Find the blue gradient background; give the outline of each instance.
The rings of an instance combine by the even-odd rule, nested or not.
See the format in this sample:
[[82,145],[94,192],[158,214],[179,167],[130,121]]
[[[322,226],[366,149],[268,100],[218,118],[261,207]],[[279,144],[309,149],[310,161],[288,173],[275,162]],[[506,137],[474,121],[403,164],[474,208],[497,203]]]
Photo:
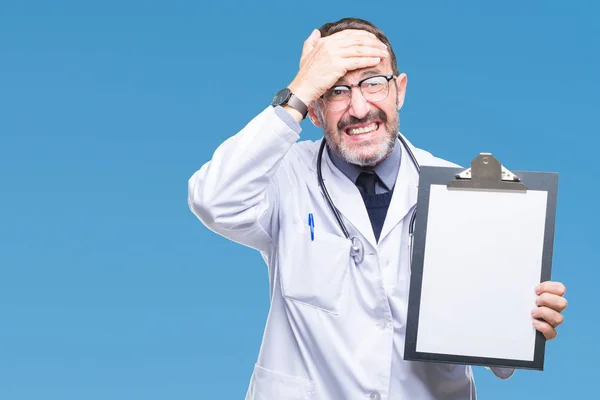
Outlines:
[[[302,43],[314,27],[345,16],[362,16],[378,24],[392,40],[402,70],[408,74],[408,94],[401,116],[401,129],[415,144],[465,166],[478,152],[491,151],[510,169],[560,172],[560,181],[553,278],[567,284],[569,304],[558,338],[548,344],[545,372],[521,371],[505,382],[479,367],[475,370],[480,399],[545,399],[592,398],[597,394],[598,324],[598,181],[599,5],[591,1],[475,1],[273,2],[23,1],[5,0],[0,3],[0,335],[0,400],[243,399],[260,343],[268,307],[268,278],[260,255],[205,230],[187,208],[187,178],[207,160],[218,145],[269,104],[274,92],[294,79]],[[305,121],[303,138],[318,139],[320,132]]]

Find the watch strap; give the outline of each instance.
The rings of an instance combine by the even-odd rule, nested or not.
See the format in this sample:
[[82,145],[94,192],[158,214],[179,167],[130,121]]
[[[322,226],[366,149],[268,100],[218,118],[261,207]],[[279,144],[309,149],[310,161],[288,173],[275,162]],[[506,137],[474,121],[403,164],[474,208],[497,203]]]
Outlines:
[[307,117],[308,112],[308,108],[306,104],[296,96],[292,93],[287,103],[289,105],[295,109],[302,114],[303,119]]

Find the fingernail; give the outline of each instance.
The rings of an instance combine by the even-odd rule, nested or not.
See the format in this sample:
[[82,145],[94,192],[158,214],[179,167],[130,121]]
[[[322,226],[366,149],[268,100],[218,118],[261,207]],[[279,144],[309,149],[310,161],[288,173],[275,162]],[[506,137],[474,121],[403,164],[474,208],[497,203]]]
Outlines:
[[532,309],[531,314],[533,317],[537,317],[537,313],[538,309],[537,308],[533,308],[535,309]]
[[537,286],[536,284],[535,290],[536,294],[539,294],[540,290],[540,286],[541,286],[539,283]]
[[536,319],[533,320],[533,325],[537,328],[539,328],[541,325],[540,321]]

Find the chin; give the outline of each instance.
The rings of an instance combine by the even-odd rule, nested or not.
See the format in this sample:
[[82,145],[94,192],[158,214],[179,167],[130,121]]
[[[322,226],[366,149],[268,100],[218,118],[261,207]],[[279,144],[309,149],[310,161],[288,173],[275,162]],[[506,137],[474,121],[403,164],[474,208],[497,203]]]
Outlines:
[[370,139],[356,142],[348,138],[344,132],[336,131],[335,134],[332,130],[325,128],[325,139],[328,141],[330,149],[336,153],[339,157],[349,163],[363,167],[372,167],[376,165],[386,158],[393,150],[396,139],[396,131],[391,132],[386,129],[384,135],[380,134]]
[[341,152],[340,156],[346,161],[353,164],[365,167],[371,167],[376,165],[388,156],[391,150],[390,145],[386,142],[375,144],[365,146],[354,146],[352,147],[344,145],[341,146]]

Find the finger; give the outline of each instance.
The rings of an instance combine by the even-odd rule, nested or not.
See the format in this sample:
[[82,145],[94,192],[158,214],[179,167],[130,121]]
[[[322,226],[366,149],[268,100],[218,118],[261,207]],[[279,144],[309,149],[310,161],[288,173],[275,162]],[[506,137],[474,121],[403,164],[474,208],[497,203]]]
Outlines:
[[311,33],[310,35],[305,41],[303,46],[301,58],[303,58],[314,49],[315,46],[320,38],[320,32],[318,29],[314,29]]
[[546,281],[541,283],[540,283],[536,289],[536,293],[539,294],[545,293],[550,293],[555,294],[559,296],[563,296],[566,292],[566,287],[560,282]]
[[363,41],[367,43],[375,43],[381,45],[382,43],[380,39],[374,34],[363,30],[344,30],[328,36],[324,38],[326,40],[330,42],[346,42]]
[[533,326],[544,335],[547,340],[551,340],[557,337],[557,331],[545,321],[534,319],[533,322]]
[[561,312],[565,310],[568,304],[567,300],[563,297],[554,294],[548,293],[543,293],[536,299],[536,306],[545,306],[554,310],[558,312]]
[[356,45],[358,46],[354,46],[345,48],[339,50],[339,55],[346,58],[353,57],[364,57],[385,58],[389,56],[389,54],[386,50],[376,47],[371,47]]
[[369,37],[373,39],[377,39],[376,35],[370,32],[360,29],[347,29],[340,31],[333,34],[329,36],[330,38],[335,39],[347,38],[356,37]]
[[342,66],[348,71],[359,69],[376,66],[381,62],[381,58],[375,57],[377,58],[371,57],[353,57],[349,58],[342,58]]
[[550,325],[555,328],[559,326],[564,320],[564,316],[559,312],[547,307],[536,307],[531,314],[533,318],[542,319]]
[[388,48],[385,44],[375,37],[367,36],[353,36],[351,37],[343,38],[339,38],[333,41],[337,46],[341,48],[355,46],[366,46],[375,48],[379,48],[387,51]]

